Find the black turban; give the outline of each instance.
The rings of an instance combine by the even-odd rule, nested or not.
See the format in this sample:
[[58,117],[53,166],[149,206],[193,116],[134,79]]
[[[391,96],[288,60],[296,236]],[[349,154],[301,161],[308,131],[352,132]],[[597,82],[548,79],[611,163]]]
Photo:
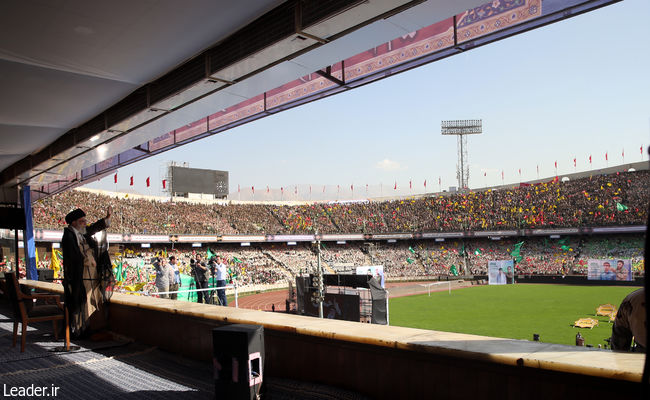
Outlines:
[[66,215],[65,220],[67,224],[70,224],[78,219],[86,216],[85,212],[79,208],[72,211]]

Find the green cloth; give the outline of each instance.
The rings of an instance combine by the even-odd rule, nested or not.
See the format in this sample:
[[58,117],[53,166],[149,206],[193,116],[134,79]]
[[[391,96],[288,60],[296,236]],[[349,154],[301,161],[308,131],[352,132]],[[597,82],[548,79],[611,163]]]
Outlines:
[[415,250],[410,246],[409,247],[409,251],[414,254],[415,254]]
[[476,255],[480,255],[482,254],[481,250],[477,248],[474,253]]
[[406,259],[406,260],[408,264],[411,264],[415,261],[409,257]]
[[210,248],[208,248],[207,251],[207,258],[209,261],[212,257],[216,256],[216,254],[212,252]]
[[458,276],[459,272],[458,274],[457,267],[454,265],[452,265],[450,269],[450,273],[455,276]]
[[[189,290],[191,284],[195,289],[196,285],[194,278],[192,276],[188,275],[181,274],[181,285],[178,290]],[[180,292],[182,293],[178,293],[178,300],[187,301],[196,301],[197,295],[196,297],[196,292],[192,293],[184,292]]]
[[523,258],[520,254],[521,247],[522,247],[524,243],[523,241],[516,244],[515,243],[514,250],[510,253],[513,258],[514,258],[516,263],[519,263]]
[[623,211],[628,210],[628,207],[620,203],[616,202],[616,207],[617,211]]

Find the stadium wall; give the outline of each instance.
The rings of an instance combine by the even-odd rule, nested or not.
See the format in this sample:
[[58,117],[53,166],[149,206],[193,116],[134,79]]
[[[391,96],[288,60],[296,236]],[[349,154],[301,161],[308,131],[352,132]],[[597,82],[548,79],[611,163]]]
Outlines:
[[[115,293],[111,300],[110,321],[112,330],[139,342],[208,362],[212,357],[212,329],[225,324],[242,323],[264,326],[266,359],[264,366],[266,375],[324,384],[355,391],[373,398],[400,398],[509,399],[585,398],[596,399],[629,398],[640,395],[644,355],[553,344],[388,326],[380,326],[352,322],[230,308]],[[62,293],[61,285],[30,281],[20,281],[28,286],[46,291]]]

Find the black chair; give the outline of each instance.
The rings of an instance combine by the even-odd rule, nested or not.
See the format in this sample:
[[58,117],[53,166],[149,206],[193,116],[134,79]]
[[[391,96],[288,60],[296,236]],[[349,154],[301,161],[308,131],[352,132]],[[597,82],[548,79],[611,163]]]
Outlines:
[[[5,288],[12,306],[14,315],[13,338],[13,342],[12,346],[15,347],[18,334],[18,323],[22,323],[21,348],[22,353],[25,349],[27,325],[33,322],[52,321],[54,330],[55,339],[58,340],[58,330],[57,321],[64,321],[65,325],[65,348],[69,350],[70,344],[70,337],[67,311],[60,300],[60,296],[55,294],[27,294],[22,291],[16,276],[15,272],[5,272]],[[35,305],[33,300],[41,300],[55,304]]]

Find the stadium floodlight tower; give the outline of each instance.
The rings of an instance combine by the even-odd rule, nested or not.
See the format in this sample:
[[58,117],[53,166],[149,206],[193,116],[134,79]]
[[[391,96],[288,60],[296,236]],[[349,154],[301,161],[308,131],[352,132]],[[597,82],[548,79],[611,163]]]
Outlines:
[[473,134],[482,134],[482,120],[443,120],[441,123],[441,135],[456,135],[458,138],[458,155],[457,168],[458,190],[465,190],[469,188],[469,169],[467,143],[467,139],[466,135]]

